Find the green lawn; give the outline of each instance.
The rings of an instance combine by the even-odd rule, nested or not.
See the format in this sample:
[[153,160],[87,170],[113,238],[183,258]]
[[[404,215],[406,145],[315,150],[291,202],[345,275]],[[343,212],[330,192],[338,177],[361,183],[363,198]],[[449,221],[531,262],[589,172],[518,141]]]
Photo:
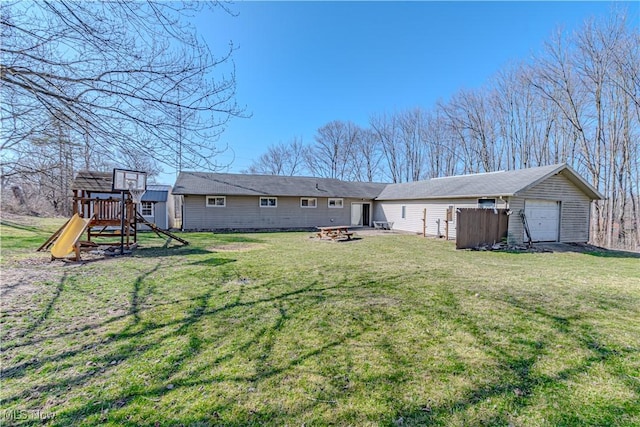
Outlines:
[[607,253],[511,253],[455,251],[453,243],[406,235],[384,234],[340,243],[313,240],[310,233],[223,234],[187,233],[190,246],[161,249],[164,241],[150,234],[141,238],[142,247],[131,256],[76,265],[52,262],[47,254],[33,252],[61,222],[32,220],[28,223],[2,220],[2,360],[1,415],[9,425],[210,426],[283,425],[590,426],[640,426],[640,258]]

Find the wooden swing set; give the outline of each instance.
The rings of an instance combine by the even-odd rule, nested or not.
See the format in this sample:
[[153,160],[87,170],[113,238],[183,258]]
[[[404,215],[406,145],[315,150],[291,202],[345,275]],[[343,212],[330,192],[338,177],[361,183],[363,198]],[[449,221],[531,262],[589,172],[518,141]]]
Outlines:
[[[166,247],[173,240],[187,246],[189,242],[170,232],[162,229],[147,220],[137,212],[136,206],[129,191],[114,190],[114,180],[117,176],[108,173],[85,171],[77,174],[72,186],[73,194],[73,216],[42,245],[38,249],[38,251],[49,250],[65,233],[75,218],[81,218],[85,221],[83,228],[73,242],[74,247],[70,249],[75,255],[76,262],[80,260],[80,251],[85,250],[90,250],[98,247],[97,238],[117,238],[117,241],[100,241],[99,245],[114,247],[119,246],[131,250],[137,247],[137,241],[139,226],[144,225],[160,237],[167,238]],[[82,240],[79,235],[86,233],[86,239]],[[120,203],[124,194],[124,206]]]

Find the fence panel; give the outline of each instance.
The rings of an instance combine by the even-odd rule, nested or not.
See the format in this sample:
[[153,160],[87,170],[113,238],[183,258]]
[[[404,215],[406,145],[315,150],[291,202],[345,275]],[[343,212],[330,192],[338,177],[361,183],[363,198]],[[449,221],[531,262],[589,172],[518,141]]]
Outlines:
[[462,208],[457,210],[457,224],[456,247],[458,249],[473,248],[481,245],[498,243],[507,237],[508,227],[508,217],[506,209],[482,209]]

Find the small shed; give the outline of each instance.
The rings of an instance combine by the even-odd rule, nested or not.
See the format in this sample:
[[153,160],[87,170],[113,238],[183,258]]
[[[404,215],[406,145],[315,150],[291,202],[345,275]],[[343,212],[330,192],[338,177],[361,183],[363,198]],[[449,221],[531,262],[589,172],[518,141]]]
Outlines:
[[[158,227],[165,230],[175,228],[175,206],[172,193],[172,187],[168,185],[147,184],[147,190],[143,196],[138,207],[139,213],[149,222],[154,223]],[[140,229],[143,230],[149,227],[141,225]]]

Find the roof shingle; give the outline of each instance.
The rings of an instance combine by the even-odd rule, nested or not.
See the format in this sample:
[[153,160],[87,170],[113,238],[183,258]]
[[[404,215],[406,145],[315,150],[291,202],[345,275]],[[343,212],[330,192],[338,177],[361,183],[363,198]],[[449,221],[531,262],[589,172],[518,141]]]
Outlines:
[[[81,171],[76,174],[72,184],[72,190],[82,190],[91,193],[119,194],[120,191],[112,191],[113,178],[113,174],[109,172]],[[147,190],[141,200],[144,201],[167,202],[168,195],[171,190],[171,185],[147,184]]]
[[504,171],[447,177],[415,182],[389,185],[382,191],[376,200],[399,200],[479,197],[498,196],[514,196],[553,175],[564,172],[566,177],[585,192],[591,199],[599,199],[603,197],[595,189],[585,181],[566,164],[557,164],[546,166],[508,171]]
[[345,197],[373,199],[385,188],[387,184],[377,183],[348,182],[333,179],[291,176],[232,174],[196,172],[181,172],[178,177],[173,190],[173,194],[212,195],[278,196],[337,197]]

